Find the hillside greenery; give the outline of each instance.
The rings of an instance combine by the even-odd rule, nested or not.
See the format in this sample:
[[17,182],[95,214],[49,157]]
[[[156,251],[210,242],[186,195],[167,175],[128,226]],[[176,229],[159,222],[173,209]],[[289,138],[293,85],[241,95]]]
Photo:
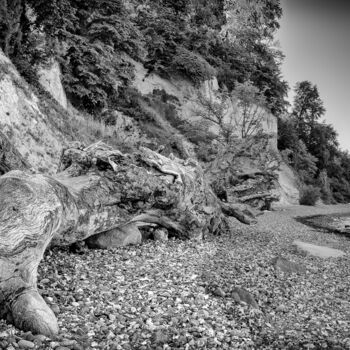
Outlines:
[[[298,82],[295,88],[295,97],[291,114],[279,119],[279,135],[278,146],[288,163],[292,165],[307,188],[310,196],[315,196],[319,190],[322,198],[326,203],[343,202],[350,202],[350,156],[347,152],[340,149],[337,137],[337,133],[333,127],[320,119],[327,113],[319,94],[317,86],[308,81]],[[314,191],[310,190],[311,186],[316,186]]]
[[278,20],[282,13],[279,1],[263,0],[256,2],[249,1],[205,0],[180,1],[166,0],[131,0],[127,1],[117,0],[90,1],[74,0],[18,0],[12,1],[0,0],[0,19],[1,25],[0,44],[6,54],[9,55],[27,79],[34,80],[35,75],[33,71],[40,60],[45,60],[53,56],[60,61],[63,70],[64,86],[71,101],[76,107],[97,115],[105,108],[117,108],[118,92],[116,82],[123,88],[127,87],[133,79],[133,67],[125,58],[125,54],[143,63],[150,73],[155,72],[166,77],[175,74],[183,75],[197,84],[212,77],[217,76],[221,87],[233,90],[237,82],[243,83],[249,79],[266,96],[269,107],[273,113],[278,114],[284,110],[287,85],[280,77],[280,52],[272,49],[273,32],[278,28]]
[[[294,168],[305,186],[317,186],[325,202],[350,202],[350,155],[339,148],[337,134],[332,126],[322,121],[325,111],[316,86],[306,81],[299,83],[296,88],[296,95],[291,114],[287,112],[286,98],[289,87],[282,77],[280,67],[284,55],[274,42],[274,35],[279,26],[282,11],[279,0],[144,0],[10,0],[0,0],[0,47],[16,66],[25,79],[32,84],[37,84],[36,69],[54,57],[61,65],[64,87],[70,101],[76,108],[110,124],[115,123],[112,110],[119,110],[145,125],[155,118],[142,107],[144,101],[131,86],[134,76],[134,67],[128,56],[142,63],[150,75],[154,72],[166,78],[179,74],[197,84],[216,76],[223,96],[233,96],[244,86],[250,86],[255,96],[264,101],[264,107],[271,111],[279,120],[279,138],[278,145],[284,157]],[[182,122],[180,131],[191,140],[200,138],[203,145],[210,136],[205,127]]]

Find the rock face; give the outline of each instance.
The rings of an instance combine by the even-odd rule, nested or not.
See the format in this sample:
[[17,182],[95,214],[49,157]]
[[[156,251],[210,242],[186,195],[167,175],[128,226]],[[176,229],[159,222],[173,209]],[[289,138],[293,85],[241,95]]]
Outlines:
[[[135,67],[135,78],[132,85],[143,95],[150,95],[157,91],[164,91],[168,96],[172,96],[174,99],[174,104],[177,108],[181,117],[186,120],[190,121],[196,119],[194,111],[198,108],[198,103],[196,102],[199,94],[208,98],[215,98],[215,96],[219,90],[219,85],[216,77],[210,80],[205,81],[199,86],[194,86],[192,82],[180,76],[170,78],[170,80],[163,78],[157,74],[153,73],[150,74],[143,66],[143,65],[129,58],[127,58]],[[270,145],[273,149],[277,149],[277,118],[267,111],[264,111],[261,123],[261,128],[264,133],[270,136]],[[229,115],[238,108],[234,105],[230,105],[227,111],[227,119],[229,120]],[[240,134],[237,129],[236,137],[240,137]]]
[[[273,153],[278,154],[277,145],[277,118],[265,110],[262,114],[261,131],[265,136],[266,144],[256,143],[258,155],[238,156],[234,152],[234,162],[226,157],[215,162],[213,168],[220,171],[228,165],[242,173],[238,185],[227,184],[226,178],[224,188],[235,189],[235,193],[231,191],[231,197],[239,197],[241,202],[260,208],[268,209],[272,202],[278,201],[282,204],[297,204],[299,199],[299,192],[291,176],[291,170],[284,167],[279,171],[277,166],[270,167],[277,157],[269,157]],[[165,123],[167,119],[165,108],[155,98],[155,92],[163,93],[167,98],[166,107],[171,106],[177,113],[178,119],[197,123],[204,122],[196,117],[195,111],[201,108],[198,102],[198,94],[210,99],[216,100],[216,96],[219,89],[218,83],[216,78],[203,82],[199,87],[195,87],[190,81],[180,77],[173,77],[169,80],[165,79],[154,73],[149,74],[147,70],[141,64],[130,59],[135,67],[135,78],[133,85],[142,95],[154,102],[151,111]],[[182,140],[190,155],[194,154],[194,146],[187,141]],[[231,104],[227,112],[227,120],[231,114],[237,112],[237,106]],[[209,128],[214,134],[220,131],[213,125]],[[241,181],[248,173],[252,176]],[[252,169],[256,169],[256,173],[261,173],[254,176]],[[236,137],[241,138],[240,134],[237,129]],[[257,161],[260,156],[266,157]],[[172,128],[168,124],[167,129]],[[180,156],[186,158],[186,154]],[[178,132],[175,128],[174,134]],[[243,170],[248,167],[248,171]]]
[[[78,139],[83,142],[92,143],[96,141],[96,137],[103,132],[107,133],[104,126],[85,118],[76,111],[67,111],[57,102],[47,94],[43,94],[34,87],[29,85],[20,75],[12,63],[0,49],[0,129],[2,133],[0,139],[4,139],[3,134],[22,159],[22,161],[29,165],[37,172],[52,174],[57,173],[62,148],[66,147],[69,142]],[[57,84],[51,86],[53,94],[60,84],[57,80]],[[11,169],[22,169],[21,166],[12,166]],[[115,138],[114,130],[107,130]]]
[[299,241],[294,241],[293,244],[297,249],[305,253],[316,257],[325,258],[332,258],[332,257],[336,258],[344,256],[345,254],[344,252],[338,249],[331,248],[329,247],[316,245]]
[[55,99],[64,109],[68,109],[68,103],[67,99],[61,80],[61,70],[58,62],[54,60],[45,66],[40,67],[38,74],[40,83],[48,93],[49,92]]
[[32,165],[34,169],[53,173],[57,166],[61,149],[67,142],[67,138],[64,132],[59,129],[60,124],[64,124],[64,120],[56,115],[56,120],[51,120],[45,112],[39,99],[33,94],[32,89],[21,77],[9,59],[0,51],[0,128],[12,144],[22,156],[24,160]]
[[296,175],[290,167],[286,164],[283,161],[277,171],[278,178],[278,182],[280,189],[281,196],[278,202],[279,205],[291,205],[289,204],[295,205],[299,204],[299,196],[300,196],[298,188],[299,186],[299,181]]

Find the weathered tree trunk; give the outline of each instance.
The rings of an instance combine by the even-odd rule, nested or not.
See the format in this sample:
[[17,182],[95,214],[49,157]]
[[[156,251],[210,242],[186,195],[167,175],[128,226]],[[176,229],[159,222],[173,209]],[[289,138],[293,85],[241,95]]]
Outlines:
[[[11,171],[0,177],[0,317],[5,318],[21,329],[48,335],[56,334],[58,330],[56,318],[37,291],[37,269],[45,250],[49,244],[63,245],[72,243],[106,231],[134,223],[138,225],[156,224],[165,227],[177,237],[200,239],[207,233],[217,231],[221,225],[222,215],[222,204],[212,192],[204,178],[202,169],[195,161],[189,160],[170,159],[145,148],[131,155],[125,155],[109,148],[105,144],[97,143],[85,149],[78,144],[64,151],[61,158],[60,173],[53,177],[40,174],[30,174],[19,170]],[[237,217],[243,221],[248,222],[247,215],[226,203],[224,213]]]
[[[61,172],[54,177],[38,174],[34,175],[20,171],[12,171],[0,178],[0,316],[12,322],[19,328],[49,335],[57,333],[58,329],[55,316],[39,294],[36,287],[37,269],[45,250],[49,244],[69,244],[112,229],[133,223],[143,225],[149,223],[165,227],[179,237],[201,239],[205,233],[218,231],[222,216],[222,204],[209,188],[203,176],[203,172],[196,162],[170,159],[144,148],[132,155],[124,155],[117,151],[113,151],[103,144],[96,144],[85,149],[78,145],[65,151],[61,160]],[[247,216],[237,208],[224,204],[225,213],[236,217],[243,221],[248,222]]]

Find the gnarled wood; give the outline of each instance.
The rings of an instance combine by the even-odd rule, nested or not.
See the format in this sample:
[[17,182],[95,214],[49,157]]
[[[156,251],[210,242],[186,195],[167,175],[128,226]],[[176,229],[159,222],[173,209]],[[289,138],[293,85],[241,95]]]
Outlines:
[[[190,160],[183,161],[174,157],[170,159],[143,147],[134,154],[126,155],[110,148],[104,144],[98,143],[86,148],[78,143],[63,152],[60,167],[60,173],[53,177],[40,174],[30,174],[19,170],[9,172],[0,178],[0,316],[14,323],[18,328],[48,335],[56,334],[58,330],[56,318],[39,294],[36,287],[37,269],[45,250],[49,244],[64,245],[83,240],[93,235],[109,231],[107,238],[113,241],[113,233],[133,223],[137,226],[151,225],[164,226],[171,234],[182,238],[201,239],[205,234],[216,231],[220,228],[222,217],[222,204],[213,193],[205,180],[202,169],[196,161]],[[247,222],[245,214],[231,207],[225,212]]]
[[229,216],[235,217],[235,218],[243,223],[250,225],[250,224],[255,223],[256,223],[255,216],[258,216],[251,209],[243,204],[233,203],[235,204],[221,202],[221,208],[223,213]]
[[205,180],[202,168],[193,160],[181,160],[174,157],[168,158],[143,147],[133,154],[123,154],[100,142],[86,148],[76,142],[73,146],[63,151],[58,174],[53,177],[40,174],[32,174],[18,170],[9,172],[0,177],[0,316],[15,324],[18,328],[48,335],[52,335],[58,332],[57,320],[38,292],[36,287],[38,266],[48,245],[67,245],[90,238],[90,245],[106,246],[121,239],[113,235],[125,234],[127,230],[134,230],[137,234],[137,226],[162,226],[171,234],[180,238],[201,239],[206,233],[219,231],[223,213],[233,216],[246,223],[251,223],[253,214],[246,206],[239,204],[235,205],[221,202],[214,194]]

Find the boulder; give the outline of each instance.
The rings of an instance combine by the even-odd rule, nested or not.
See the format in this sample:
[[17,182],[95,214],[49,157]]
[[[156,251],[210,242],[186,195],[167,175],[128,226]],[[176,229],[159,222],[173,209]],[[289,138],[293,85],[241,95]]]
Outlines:
[[91,236],[85,240],[86,243],[89,248],[108,249],[123,246],[140,244],[142,240],[142,236],[140,231],[135,223],[130,223],[123,226],[115,228],[105,232],[95,235]]
[[254,308],[258,309],[259,308],[258,304],[254,298],[251,294],[251,293],[244,289],[244,288],[235,287],[231,290],[231,294],[233,298],[236,302],[242,303],[242,302],[253,307]]
[[279,256],[272,259],[272,264],[276,270],[282,271],[282,272],[287,274],[296,273],[305,273],[305,267],[301,265],[291,261],[283,257]]
[[168,231],[166,229],[162,228],[158,228],[154,230],[154,240],[157,241],[168,241]]
[[312,256],[324,258],[329,258],[333,257],[336,258],[341,257],[345,255],[345,252],[341,251],[342,250],[332,248],[325,246],[321,246],[297,240],[293,242],[293,245],[297,250]]

